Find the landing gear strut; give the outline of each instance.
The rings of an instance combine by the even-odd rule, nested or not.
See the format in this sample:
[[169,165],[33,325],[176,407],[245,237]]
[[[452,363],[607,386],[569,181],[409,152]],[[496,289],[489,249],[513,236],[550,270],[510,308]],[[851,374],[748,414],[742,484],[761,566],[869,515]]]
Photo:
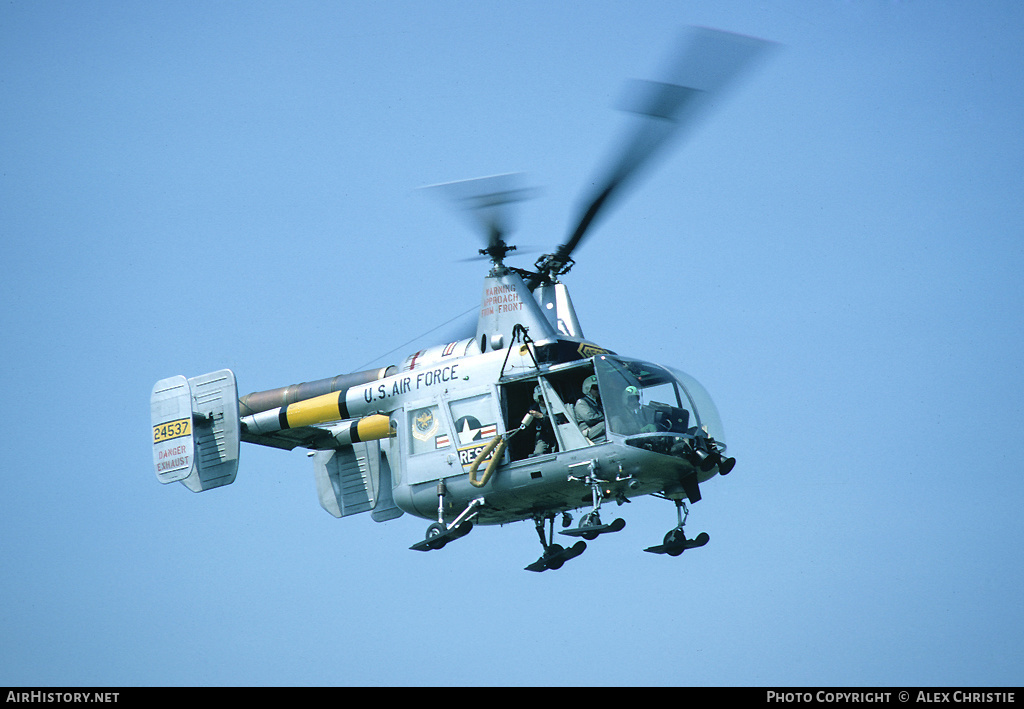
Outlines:
[[427,528],[425,539],[411,546],[411,550],[426,551],[443,548],[450,541],[463,537],[471,531],[473,526],[472,519],[479,515],[479,509],[486,503],[482,497],[472,500],[465,510],[457,516],[450,525],[445,524],[443,517],[444,499],[447,492],[445,482],[441,481],[438,485],[438,522],[432,524]]
[[590,486],[592,495],[592,507],[591,511],[582,516],[577,528],[562,530],[560,534],[592,540],[601,534],[621,531],[625,526],[625,520],[618,518],[608,524],[602,524],[599,513],[603,498],[601,486],[607,482],[598,478],[595,473],[595,466],[593,460],[585,463],[575,465],[587,465],[587,474],[583,477],[570,476],[570,479],[584,482]]
[[667,554],[671,556],[678,556],[688,549],[704,546],[711,539],[706,532],[699,533],[695,539],[687,539],[683,529],[688,511],[683,499],[675,500],[678,524],[664,536],[663,544],[646,548],[644,551],[661,554]]
[[550,569],[558,569],[567,561],[582,554],[587,548],[586,542],[581,540],[567,549],[558,544],[552,542],[554,530],[554,514],[547,518],[549,522],[549,534],[545,535],[545,518],[539,517],[534,518],[537,532],[544,550],[540,558],[525,568],[525,570],[540,572]]

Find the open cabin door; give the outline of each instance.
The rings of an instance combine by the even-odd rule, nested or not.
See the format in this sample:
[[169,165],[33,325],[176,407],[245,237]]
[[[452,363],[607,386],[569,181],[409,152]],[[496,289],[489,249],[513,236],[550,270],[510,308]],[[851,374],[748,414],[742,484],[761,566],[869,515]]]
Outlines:
[[[581,393],[583,380],[593,373],[593,368],[588,364],[548,373],[542,376],[517,379],[501,385],[503,406],[506,427],[510,430],[518,427],[527,413],[540,407],[546,418],[531,425],[529,429],[514,437],[508,447],[511,462],[534,457],[550,452],[573,450],[593,445],[581,432],[574,413],[574,406]],[[554,444],[547,447],[538,444],[538,439],[548,435]],[[545,433],[545,427],[549,427],[550,433]]]

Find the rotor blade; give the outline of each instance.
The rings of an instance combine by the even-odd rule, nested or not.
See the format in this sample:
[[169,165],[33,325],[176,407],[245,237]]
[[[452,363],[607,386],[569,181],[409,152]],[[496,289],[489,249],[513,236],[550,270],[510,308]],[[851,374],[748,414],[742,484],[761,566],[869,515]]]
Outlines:
[[486,253],[493,253],[504,245],[504,237],[512,231],[514,210],[510,205],[523,201],[534,196],[536,190],[524,186],[522,173],[509,173],[487,177],[451,182],[428,186],[423,188],[437,192],[471,216],[474,228],[479,229],[484,234],[487,245]]
[[730,33],[702,28],[691,28],[684,37],[669,70],[667,82],[634,82],[625,109],[635,114],[636,118],[608,172],[596,183],[600,186],[587,201],[568,240],[557,249],[554,255],[555,261],[564,264],[612,198],[656,156],[664,152],[666,144],[681,133],[683,129],[692,127],[704,111],[733,82],[774,44],[767,41]]

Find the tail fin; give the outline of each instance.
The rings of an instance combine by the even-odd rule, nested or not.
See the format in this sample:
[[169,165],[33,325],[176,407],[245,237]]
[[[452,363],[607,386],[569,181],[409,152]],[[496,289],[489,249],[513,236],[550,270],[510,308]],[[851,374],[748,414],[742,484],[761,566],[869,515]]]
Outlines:
[[179,481],[195,493],[234,482],[238,466],[240,431],[237,386],[232,370],[225,369],[188,379],[180,375],[161,380],[154,385],[151,396],[151,420],[153,427],[153,461],[157,479],[163,484]]

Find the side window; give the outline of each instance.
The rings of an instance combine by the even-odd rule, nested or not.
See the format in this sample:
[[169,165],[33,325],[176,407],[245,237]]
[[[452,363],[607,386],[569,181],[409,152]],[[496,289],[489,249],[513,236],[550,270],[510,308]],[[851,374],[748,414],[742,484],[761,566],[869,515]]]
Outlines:
[[498,416],[492,393],[486,393],[451,402],[449,407],[454,427],[452,437],[457,448],[460,462],[464,467],[472,463],[490,440],[498,434]]
[[498,433],[497,415],[491,394],[482,394],[477,396],[450,402],[450,410],[454,424],[453,437],[456,445],[460,452],[460,457],[471,461],[483,446]]
[[437,406],[432,405],[413,410],[408,415],[408,422],[411,432],[411,454],[415,455],[435,451],[449,446],[451,441],[444,421]]

